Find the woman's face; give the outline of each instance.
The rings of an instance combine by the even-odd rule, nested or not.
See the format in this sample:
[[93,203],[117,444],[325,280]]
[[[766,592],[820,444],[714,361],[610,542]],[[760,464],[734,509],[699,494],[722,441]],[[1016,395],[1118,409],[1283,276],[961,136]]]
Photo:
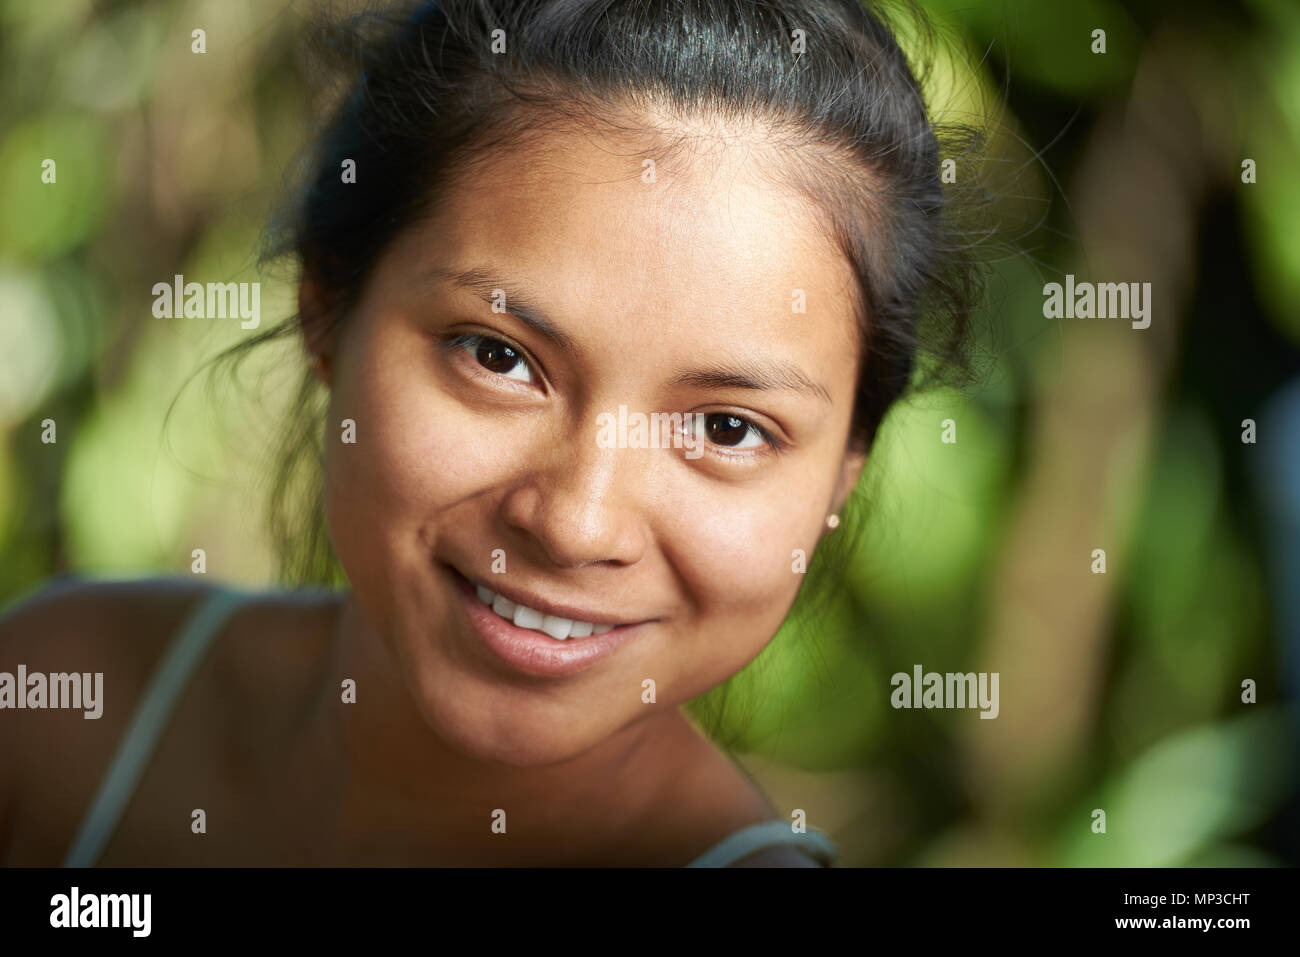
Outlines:
[[[437,734],[462,753],[519,766],[538,766],[579,754],[620,729],[696,697],[745,667],[774,636],[802,583],[795,552],[810,556],[863,464],[845,451],[857,367],[849,264],[828,241],[811,206],[759,176],[762,150],[745,138],[659,161],[651,183],[641,154],[582,134],[552,132],[521,154],[495,154],[434,218],[403,233],[377,266],[358,304],[326,351],[332,395],[325,468],[326,506],[332,540],[360,604],[401,662],[418,705]],[[563,640],[504,621],[463,584],[462,577],[538,610],[568,611],[567,617],[618,628]],[[636,413],[695,413],[677,434],[633,431]],[[355,442],[344,441],[347,419],[355,422]],[[629,430],[617,432],[621,405]]]

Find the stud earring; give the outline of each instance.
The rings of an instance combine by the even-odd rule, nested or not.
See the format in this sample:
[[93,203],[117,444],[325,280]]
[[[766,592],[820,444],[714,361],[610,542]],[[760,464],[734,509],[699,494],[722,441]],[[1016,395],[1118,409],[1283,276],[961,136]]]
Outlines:
[[836,529],[839,525],[840,520],[838,514],[833,513],[827,517],[826,522],[827,527],[832,530]]

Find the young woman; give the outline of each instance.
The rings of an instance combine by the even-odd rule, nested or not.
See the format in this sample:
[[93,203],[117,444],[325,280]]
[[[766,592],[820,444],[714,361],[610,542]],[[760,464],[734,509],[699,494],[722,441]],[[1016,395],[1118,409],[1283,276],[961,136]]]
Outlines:
[[[342,567],[347,589],[251,592],[178,581],[55,584],[11,610],[0,627],[0,671],[104,673],[103,717],[36,709],[0,711],[0,858],[11,864],[829,865],[836,849],[815,825],[802,832],[680,709],[742,670],[775,635],[804,586],[800,554],[822,559],[856,484],[882,416],[910,384],[920,349],[957,356],[968,332],[972,271],[950,233],[938,138],[904,54],[883,19],[852,0],[697,0],[681,3],[480,0],[421,4],[412,12],[364,21],[357,82],[323,128],[304,188],[276,233],[301,265],[299,315],[265,336],[299,335],[327,411],[289,426],[324,445],[316,459],[324,534],[293,542]],[[627,424],[657,414],[682,413],[653,435]],[[925,342],[923,313],[946,334]]]

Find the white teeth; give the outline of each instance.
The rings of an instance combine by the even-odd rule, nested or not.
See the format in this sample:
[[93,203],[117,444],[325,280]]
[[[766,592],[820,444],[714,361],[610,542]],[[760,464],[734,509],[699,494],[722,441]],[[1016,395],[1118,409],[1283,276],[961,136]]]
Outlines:
[[516,605],[514,610],[513,621],[518,627],[540,630],[544,617],[542,613],[522,605]]
[[577,621],[557,616],[545,614],[523,605],[519,605],[481,585],[474,585],[478,597],[498,615],[513,622],[518,627],[541,631],[558,640],[564,640],[603,634],[615,627],[609,624],[595,625],[590,622]]
[[553,615],[544,615],[541,626],[541,630],[558,640],[564,640],[569,637],[574,625],[573,620]]
[[494,612],[504,618],[513,620],[516,610],[515,603],[497,594],[491,602]]

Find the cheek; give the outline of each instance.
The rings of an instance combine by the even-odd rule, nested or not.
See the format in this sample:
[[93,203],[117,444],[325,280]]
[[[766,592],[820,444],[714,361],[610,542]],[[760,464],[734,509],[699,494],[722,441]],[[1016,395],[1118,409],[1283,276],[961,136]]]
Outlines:
[[[468,411],[439,380],[430,343],[416,336],[377,336],[358,340],[336,380],[331,400],[330,431],[326,433],[325,468],[327,499],[336,508],[363,514],[374,527],[401,527],[426,522],[438,512],[475,495],[508,463],[513,445],[503,437],[493,438],[490,422]],[[347,417],[356,421],[356,444],[343,443],[340,422]]]
[[716,501],[702,502],[684,516],[678,528],[690,530],[676,536],[677,564],[687,577],[699,603],[699,616],[734,622],[727,630],[755,646],[752,653],[756,654],[776,630],[791,605],[804,576],[794,570],[796,548],[810,553],[815,544],[815,533],[810,534],[810,501],[816,501],[803,490],[784,488],[730,494]]

